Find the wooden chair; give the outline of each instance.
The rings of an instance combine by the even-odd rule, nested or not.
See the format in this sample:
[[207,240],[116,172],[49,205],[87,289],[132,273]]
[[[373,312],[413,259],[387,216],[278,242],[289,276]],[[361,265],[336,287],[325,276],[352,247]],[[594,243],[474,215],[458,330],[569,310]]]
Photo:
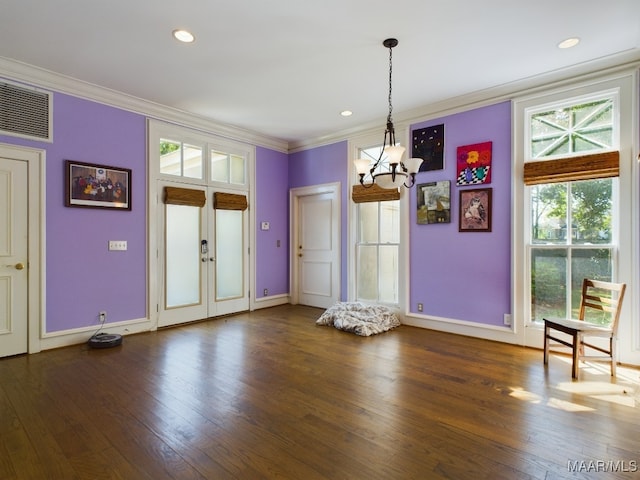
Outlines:
[[[579,360],[584,359],[611,360],[611,375],[615,377],[617,356],[616,351],[617,331],[620,313],[626,287],[625,283],[614,283],[584,279],[582,289],[581,302],[578,319],[544,318],[544,365],[548,364],[550,340],[566,346],[572,348],[572,377],[578,379]],[[601,325],[590,322],[590,313],[597,312],[601,315],[606,313],[610,315],[610,323],[606,325]],[[608,338],[608,347],[585,342],[585,337],[601,337]],[[552,336],[552,330],[560,331],[572,337],[572,342]],[[585,355],[585,347],[600,352],[600,354]]]

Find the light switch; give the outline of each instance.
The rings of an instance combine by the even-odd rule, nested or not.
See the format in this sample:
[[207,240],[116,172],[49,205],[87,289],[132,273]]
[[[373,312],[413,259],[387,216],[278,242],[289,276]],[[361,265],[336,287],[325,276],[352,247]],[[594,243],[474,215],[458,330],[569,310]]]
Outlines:
[[261,230],[268,230],[270,229],[270,225],[269,222],[262,222],[261,225]]
[[123,240],[118,241],[116,240],[110,240],[109,243],[109,250],[112,251],[126,251],[127,249],[127,241]]

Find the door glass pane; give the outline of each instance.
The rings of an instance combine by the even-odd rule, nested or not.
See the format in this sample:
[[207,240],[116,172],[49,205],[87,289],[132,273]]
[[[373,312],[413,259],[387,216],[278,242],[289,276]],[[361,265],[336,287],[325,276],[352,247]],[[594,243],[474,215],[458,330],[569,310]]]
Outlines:
[[185,144],[184,147],[183,159],[184,167],[184,177],[202,179],[203,163],[202,152],[202,148]]
[[357,296],[359,301],[369,301],[373,302],[377,301],[378,259],[377,246],[364,246],[362,245],[357,248],[357,262],[358,266],[357,273]]
[[211,179],[212,181],[228,183],[229,181],[229,166],[228,155],[224,153],[218,152],[211,150]]
[[200,207],[174,205],[168,204],[166,208],[166,275],[165,298],[166,308],[170,308],[189,305],[200,304],[200,236]]
[[386,303],[394,304],[398,303],[398,246],[394,245],[384,245],[379,247],[379,301]]
[[237,210],[215,210],[216,244],[216,300],[239,297],[243,296],[244,249],[243,236],[243,211]]
[[230,183],[237,184],[241,185],[245,183],[245,161],[244,157],[235,155],[231,155],[230,160],[231,174]]

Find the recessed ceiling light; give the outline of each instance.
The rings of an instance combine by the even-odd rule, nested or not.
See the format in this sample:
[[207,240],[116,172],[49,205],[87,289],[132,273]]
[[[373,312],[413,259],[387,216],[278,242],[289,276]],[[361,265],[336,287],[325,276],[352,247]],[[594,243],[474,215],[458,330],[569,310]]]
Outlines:
[[186,30],[179,29],[175,29],[172,33],[174,37],[175,38],[179,41],[185,43],[191,43],[195,41],[195,38],[193,34]]
[[340,112],[340,115],[344,117],[348,117],[352,115],[353,113],[352,111],[348,110],[344,110]]
[[576,37],[574,37],[566,39],[558,44],[558,48],[564,49],[571,48],[577,45],[580,41],[580,39]]

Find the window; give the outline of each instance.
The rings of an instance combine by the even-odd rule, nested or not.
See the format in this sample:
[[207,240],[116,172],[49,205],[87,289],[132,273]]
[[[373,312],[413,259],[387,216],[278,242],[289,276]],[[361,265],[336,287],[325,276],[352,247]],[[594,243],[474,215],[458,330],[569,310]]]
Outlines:
[[618,189],[618,169],[618,156],[603,155],[607,169],[595,169],[600,159],[596,154],[618,148],[617,94],[609,92],[598,96],[581,98],[527,111],[529,141],[525,158],[534,163],[525,164],[525,179],[529,213],[527,246],[529,267],[530,321],[541,321],[544,316],[577,316],[580,300],[582,281],[585,277],[608,281],[615,281],[618,244],[616,200]]
[[[356,260],[356,297],[357,301],[391,304],[398,304],[399,298],[399,287],[398,283],[399,273],[400,221],[400,200],[391,200],[389,201],[367,202],[357,204]],[[359,150],[360,158],[371,158],[375,161],[380,153],[380,147]],[[380,162],[384,165],[378,168],[386,168],[384,162]]]
[[210,154],[211,162],[211,181],[218,182],[240,185],[245,184],[245,160],[244,156],[229,154],[229,153],[211,150]]
[[188,144],[175,140],[160,138],[160,174],[197,179],[203,179],[203,151],[202,147]]

